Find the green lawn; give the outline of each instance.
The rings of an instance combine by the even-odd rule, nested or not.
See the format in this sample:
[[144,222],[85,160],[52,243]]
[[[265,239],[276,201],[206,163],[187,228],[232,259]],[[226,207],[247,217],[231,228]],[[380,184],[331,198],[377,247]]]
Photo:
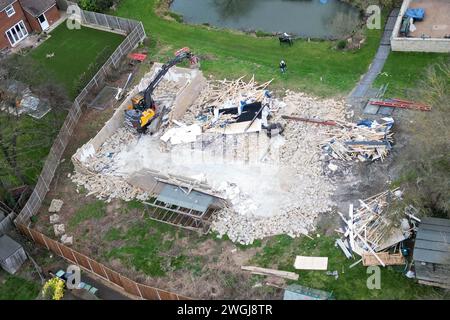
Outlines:
[[68,227],[73,228],[79,224],[87,220],[94,219],[100,219],[106,215],[106,205],[104,201],[99,200],[86,204],[77,210],[70,218],[68,222]]
[[[160,18],[153,10],[158,0],[122,0],[114,14],[143,21],[148,37],[158,40],[159,49],[162,49],[167,56],[160,56],[156,58],[165,59],[174,51],[187,45],[196,54],[210,59],[202,61],[202,69],[208,74],[213,74],[218,78],[255,74],[256,79],[264,81],[275,77],[274,86],[298,89],[324,96],[329,95],[346,94],[351,90],[362,74],[366,72],[379,44],[381,30],[368,30],[366,43],[362,49],[354,52],[335,50],[335,42],[323,41],[296,41],[293,47],[281,47],[277,38],[258,38],[233,31],[217,30],[202,26],[191,26]],[[277,65],[282,58],[287,61],[288,71],[285,76],[281,76]],[[157,52],[151,52],[154,56]]]
[[2,271],[2,277],[4,273],[5,275],[4,279],[0,278],[0,300],[34,300],[38,296],[40,288],[38,284],[35,283],[16,276],[7,275]]
[[[80,30],[70,30],[63,24],[53,31],[50,38],[37,48],[30,52],[30,56],[48,71],[50,76],[54,76],[55,80],[65,87],[71,100],[75,98],[78,92],[92,77],[111,54],[123,40],[124,36],[84,27]],[[27,115],[21,116],[19,121],[22,133],[18,138],[17,146],[18,152],[17,162],[24,168],[24,175],[28,184],[34,184],[37,180],[54,139],[59,131],[59,126],[67,113],[60,111],[56,115],[54,110],[41,119],[36,120]],[[8,186],[16,186],[21,184],[1,154],[0,159],[0,179]],[[0,115],[0,124],[8,119],[4,115]],[[46,54],[55,53],[54,58],[46,58]],[[42,132],[37,139],[36,132]],[[2,132],[7,136],[11,132]],[[55,121],[56,116],[60,121]]]
[[410,52],[391,52],[387,60],[382,73],[377,78],[374,85],[379,87],[384,84],[389,84],[388,89],[386,93],[386,97],[392,96],[401,97],[408,97],[407,89],[414,89],[417,85],[417,81],[423,76],[426,69],[429,65],[443,61],[449,58],[449,54],[426,53]]
[[[367,268],[359,264],[352,268],[348,267],[358,260],[348,260],[340,250],[334,246],[335,237],[322,237],[311,240],[305,237],[293,239],[287,236],[277,236],[270,239],[264,247],[262,252],[253,259],[253,265],[295,272],[300,275],[298,281],[290,281],[290,283],[297,283],[301,285],[330,292],[339,300],[346,299],[400,299],[404,300],[417,299],[444,298],[443,290],[417,284],[414,280],[406,278],[402,273],[405,266],[398,266],[381,268],[381,289],[368,290],[366,282],[368,277],[372,274],[367,274]],[[328,257],[328,271],[338,271],[338,280],[333,276],[327,275],[325,271],[303,271],[295,270],[293,266],[296,255]]]
[[[77,94],[77,90],[83,87],[86,83],[78,83],[81,75],[86,72],[85,82],[91,79],[101,66],[123,40],[123,36],[113,33],[96,30],[91,28],[83,27],[79,30],[71,30],[66,27],[66,24],[62,24],[51,32],[51,37],[36,49],[31,52],[31,56],[48,69],[52,71],[55,76],[56,80],[61,82],[67,89],[71,98],[75,98]],[[53,53],[56,55],[52,58],[46,58],[46,55]]]
[[[179,229],[166,224],[154,221],[145,216],[142,220],[130,226],[126,231],[120,228],[114,227],[107,231],[103,239],[108,242],[120,240],[125,244],[115,247],[110,251],[105,253],[106,259],[119,259],[127,266],[140,271],[147,275],[155,277],[164,276],[167,271],[181,268],[182,266],[187,267],[188,265],[187,257],[181,254],[175,257],[165,255],[173,247],[173,238],[183,237],[183,232]],[[144,210],[144,206],[137,201],[132,201],[124,204],[123,215],[129,210]]]

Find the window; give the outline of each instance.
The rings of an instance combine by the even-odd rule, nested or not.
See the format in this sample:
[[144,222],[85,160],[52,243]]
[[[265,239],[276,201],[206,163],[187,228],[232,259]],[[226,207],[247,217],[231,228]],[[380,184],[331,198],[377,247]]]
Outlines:
[[15,13],[15,11],[13,5],[9,5],[5,10],[6,13],[8,17],[10,17],[14,15]]
[[21,21],[18,23],[7,31],[6,30],[6,34],[12,46],[13,46],[28,36],[28,32],[23,21]]

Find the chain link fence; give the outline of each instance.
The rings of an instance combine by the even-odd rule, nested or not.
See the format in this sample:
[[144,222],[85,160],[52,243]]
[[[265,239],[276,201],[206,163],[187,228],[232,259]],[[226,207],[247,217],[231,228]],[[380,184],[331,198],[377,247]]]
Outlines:
[[[82,113],[82,107],[90,93],[99,89],[102,85],[107,75],[113,70],[118,67],[122,58],[129,53],[141,42],[146,38],[145,30],[141,22],[133,20],[97,13],[80,10],[82,25],[89,27],[94,27],[106,30],[122,32],[127,35],[125,39],[112,54],[100,69],[75,99],[73,104],[51,148],[35,187],[29,199],[15,220],[16,224],[29,224],[31,219],[39,210],[48,192],[56,170],[60,163],[61,158],[76,125]],[[66,2],[71,5],[74,3]]]
[[[145,30],[141,22],[93,12],[81,11],[81,21],[84,26],[123,33],[127,35],[125,39],[76,98],[51,148],[35,187],[29,199],[22,210],[15,218],[14,223],[19,230],[31,240],[65,259],[98,276],[106,281],[115,285],[126,292],[138,298],[152,300],[185,300],[190,298],[181,295],[138,283],[122,275],[100,263],[56,241],[29,227],[32,217],[37,214],[48,192],[55,173],[60,163],[62,156],[76,125],[82,114],[82,107],[90,93],[102,86],[106,76],[113,70],[119,67],[120,60],[129,53],[141,42],[146,38]],[[58,0],[68,6],[75,4],[68,1]],[[10,223],[9,219],[5,224]]]

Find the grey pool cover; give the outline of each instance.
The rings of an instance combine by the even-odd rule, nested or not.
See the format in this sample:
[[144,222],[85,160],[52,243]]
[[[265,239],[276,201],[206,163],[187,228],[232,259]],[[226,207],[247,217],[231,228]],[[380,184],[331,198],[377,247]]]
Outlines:
[[204,213],[206,212],[208,208],[214,200],[213,196],[210,196],[196,191],[192,191],[188,194],[187,194],[177,186],[170,185],[166,185],[161,192],[157,198],[157,200],[165,203],[174,205],[185,208],[190,209]]

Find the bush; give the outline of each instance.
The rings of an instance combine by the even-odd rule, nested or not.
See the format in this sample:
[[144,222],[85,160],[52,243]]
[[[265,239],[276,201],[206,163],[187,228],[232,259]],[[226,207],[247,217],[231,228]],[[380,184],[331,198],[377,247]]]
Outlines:
[[183,23],[184,21],[183,16],[174,12],[168,11],[167,14],[169,16],[175,20],[175,21],[179,23]]
[[269,33],[263,31],[257,30],[255,33],[256,36],[259,37],[266,37],[273,36],[271,35],[273,34]]
[[107,11],[113,4],[113,0],[79,0],[79,6],[84,10],[98,12],[102,13],[103,12]]
[[337,47],[340,51],[341,50],[345,49],[347,45],[347,41],[343,40],[340,40],[339,42],[338,40]]
[[404,128],[405,134],[411,137],[408,144],[399,156],[401,163],[405,164],[401,172],[403,185],[406,189],[405,195],[406,201],[418,208],[426,215],[450,218],[450,159],[449,155],[450,145],[450,128],[448,124],[450,120],[450,110],[448,102],[450,98],[450,59],[430,66],[418,82],[417,86],[410,96],[411,100],[429,104],[433,108],[431,112],[408,112],[408,125]]
[[46,282],[42,290],[42,294],[44,298],[44,299],[53,300],[60,300],[63,298],[64,294],[64,283],[61,279],[57,278],[52,278]]

